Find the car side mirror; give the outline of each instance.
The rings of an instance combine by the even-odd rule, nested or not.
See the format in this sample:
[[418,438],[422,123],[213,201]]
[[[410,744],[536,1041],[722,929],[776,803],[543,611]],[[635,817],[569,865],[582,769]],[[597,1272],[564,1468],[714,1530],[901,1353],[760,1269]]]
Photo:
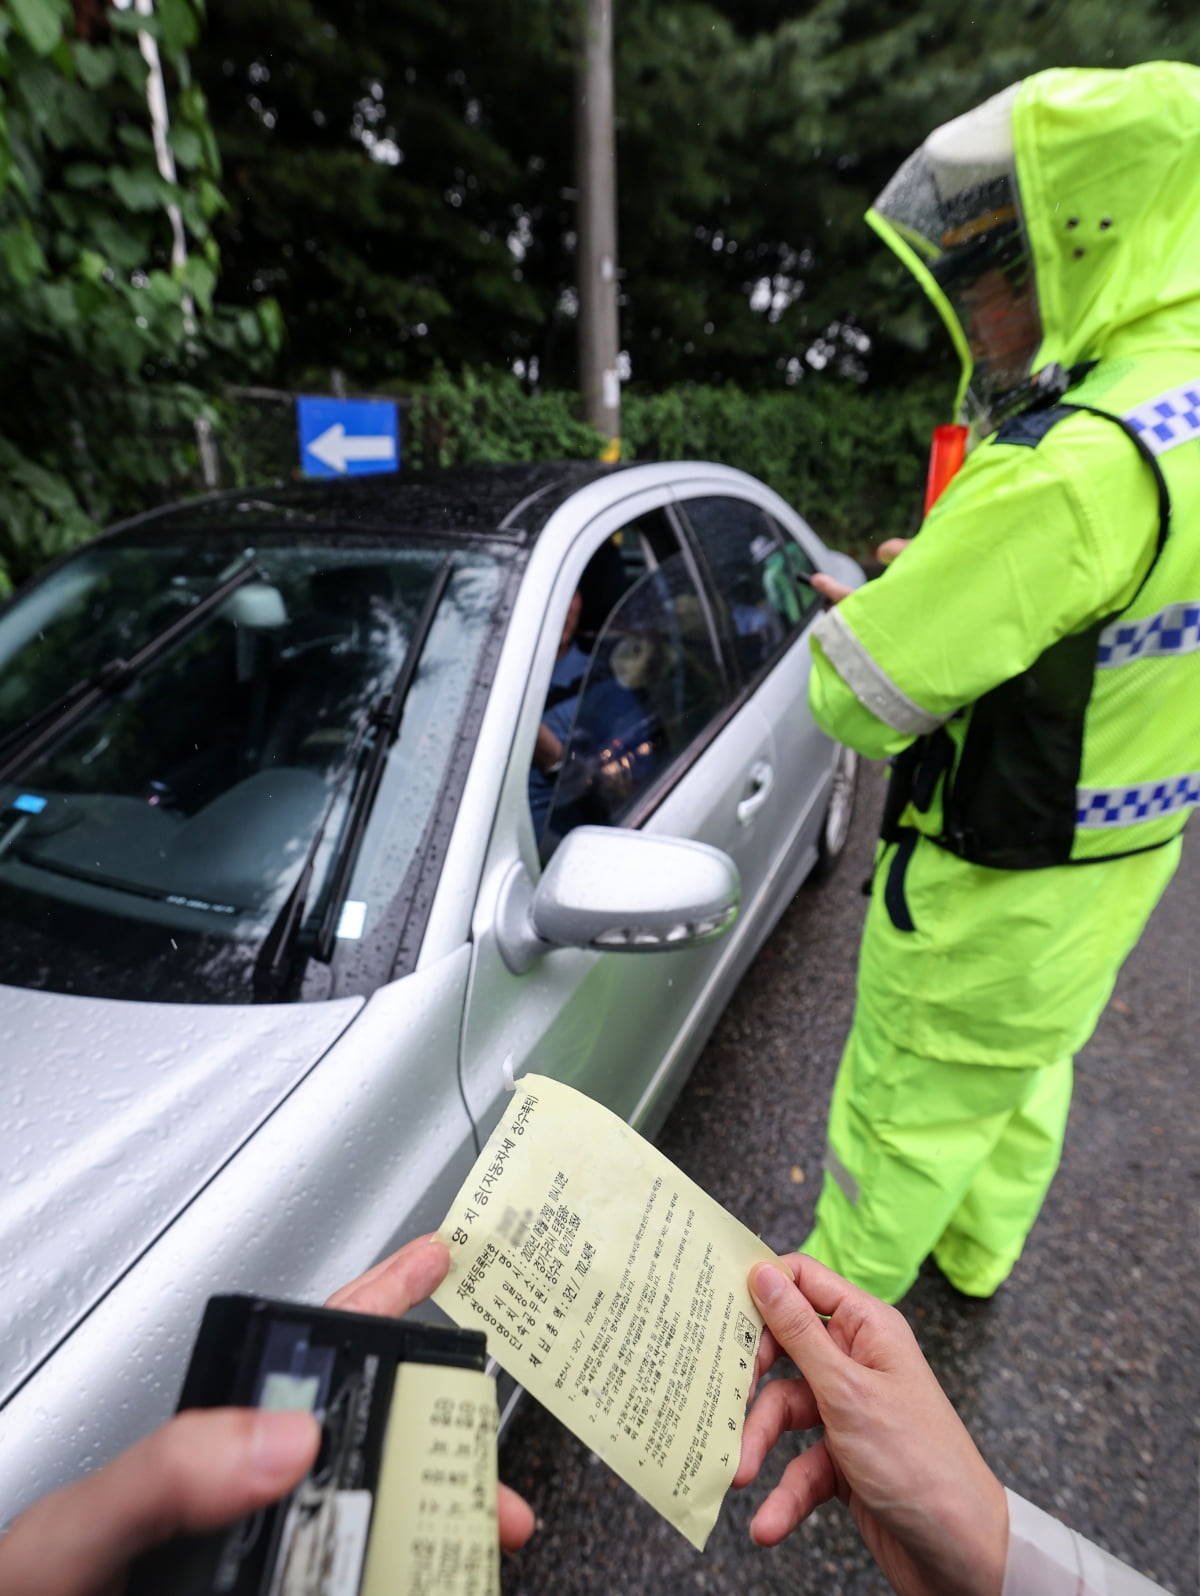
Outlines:
[[515,974],[522,974],[536,959],[558,947],[592,948],[604,951],[654,952],[695,945],[721,935],[735,922],[740,902],[740,879],[735,863],[720,850],[692,840],[661,837],[624,829],[583,826],[565,835],[535,889],[523,864],[514,865],[503,883],[497,907],[496,939],[504,963]]

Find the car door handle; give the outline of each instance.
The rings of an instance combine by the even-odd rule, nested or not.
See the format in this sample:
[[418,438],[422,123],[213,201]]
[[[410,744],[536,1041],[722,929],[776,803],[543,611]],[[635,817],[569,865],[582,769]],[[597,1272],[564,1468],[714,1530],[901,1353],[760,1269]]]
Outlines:
[[766,761],[758,761],[750,769],[746,795],[737,805],[737,817],[739,824],[745,825],[749,823],[765,803],[774,785],[774,772],[772,766]]

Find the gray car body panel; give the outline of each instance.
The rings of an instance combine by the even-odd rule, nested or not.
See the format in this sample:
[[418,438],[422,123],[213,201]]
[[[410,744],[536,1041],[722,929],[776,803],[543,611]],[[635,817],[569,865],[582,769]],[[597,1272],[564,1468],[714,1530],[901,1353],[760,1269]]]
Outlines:
[[[475,1143],[456,1080],[456,1057],[469,954],[465,947],[435,968],[377,990],[321,1060],[212,1176],[198,1199],[187,1204],[140,1259],[113,1283],[58,1346],[49,1366],[27,1381],[0,1411],[0,1523],[51,1487],[110,1457],[172,1411],[204,1304],[211,1293],[242,1290],[317,1302],[410,1236],[437,1227],[474,1158]],[[83,1255],[68,1246],[55,1260],[47,1251],[48,1285],[69,1292],[69,1271],[88,1266]],[[106,1193],[95,1205],[97,1220],[111,1226],[112,1211]],[[111,1236],[95,1253],[111,1249]]]
[[120,1277],[328,1049],[362,1006],[361,997],[311,1005],[225,1007],[129,1003],[0,986],[0,1036],[6,1064],[3,1086],[5,1166],[0,1190],[0,1400],[4,1400]]

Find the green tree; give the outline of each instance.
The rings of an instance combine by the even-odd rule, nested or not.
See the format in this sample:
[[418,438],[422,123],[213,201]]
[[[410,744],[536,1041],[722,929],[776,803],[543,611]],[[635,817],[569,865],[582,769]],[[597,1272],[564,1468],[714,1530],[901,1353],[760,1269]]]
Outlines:
[[[1054,64],[1119,65],[1157,55],[1196,56],[1200,24],[1180,0],[1015,0],[984,13],[951,0],[814,0],[615,0],[622,334],[636,384],[651,390],[682,381],[777,387],[817,376],[888,383],[949,361],[948,345],[903,272],[863,226],[862,211],[927,130],[1023,74]],[[482,7],[432,0],[211,0],[211,23],[195,57],[226,161],[231,212],[219,224],[228,293],[248,306],[261,294],[278,294],[292,335],[282,373],[293,382],[341,367],[363,386],[421,382],[436,365],[514,368],[550,387],[574,385],[573,28],[578,7],[559,0],[494,0]]]
[[[157,0],[151,16],[93,0],[10,0],[0,14],[0,581],[21,579],[46,559],[94,531],[97,523],[159,499],[194,463],[193,421],[210,413],[202,385],[213,380],[223,354],[238,363],[278,339],[278,314],[265,297],[253,307],[218,313],[213,303],[218,257],[210,226],[221,205],[218,155],[201,89],[191,78],[187,53],[198,35],[202,0]],[[147,102],[147,39],[154,40],[166,79],[171,117],[169,148],[177,180],[167,181],[156,154]],[[173,246],[171,209],[176,211],[187,256]]]
[[209,25],[194,55],[224,156],[229,213],[219,224],[226,292],[247,306],[272,293],[284,308],[290,338],[280,372],[289,383],[327,382],[334,367],[361,386],[423,377],[440,361],[454,368],[481,356],[502,364],[528,350],[546,316],[547,304],[521,268],[519,239],[530,194],[542,181],[536,154],[542,142],[512,133],[528,114],[543,128],[549,120],[536,102],[546,84],[533,24],[519,0],[456,7],[428,0],[210,0]]

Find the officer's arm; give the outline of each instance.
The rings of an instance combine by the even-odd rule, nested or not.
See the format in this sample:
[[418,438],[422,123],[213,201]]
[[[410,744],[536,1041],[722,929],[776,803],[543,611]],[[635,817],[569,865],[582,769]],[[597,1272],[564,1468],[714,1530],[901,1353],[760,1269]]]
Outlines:
[[818,639],[814,637],[812,644],[812,671],[809,682],[809,705],[817,724],[831,736],[869,758],[882,759],[898,752],[912,740],[911,736],[900,734],[866,707],[828,661]]
[[947,490],[915,540],[879,579],[859,589],[822,617],[813,629],[810,704],[817,722],[832,736],[872,758],[893,754],[993,688],[1028,668],[1051,643],[1092,623],[1128,602],[1151,554],[1157,522],[1154,480],[1112,447],[1111,432],[1081,436],[1073,423],[1064,423],[1037,451],[1012,445],[986,446]]

